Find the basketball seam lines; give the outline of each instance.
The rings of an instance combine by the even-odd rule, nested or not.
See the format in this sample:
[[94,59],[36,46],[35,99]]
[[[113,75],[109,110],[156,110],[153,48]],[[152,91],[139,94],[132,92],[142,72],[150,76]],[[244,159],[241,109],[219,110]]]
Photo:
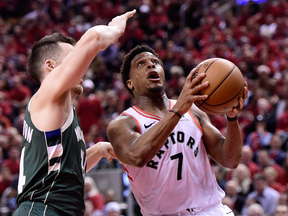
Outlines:
[[[217,112],[213,110],[209,109],[208,108],[204,106],[204,108],[202,105],[202,109],[206,109],[204,110],[218,114],[224,114],[221,112]],[[233,99],[243,90],[244,84],[243,85],[241,89],[236,96],[231,99],[231,100],[227,101],[228,102],[232,100]],[[208,105],[212,107],[217,105],[213,105],[207,104]],[[224,104],[223,102],[222,104],[218,104],[217,106]]]
[[[222,81],[212,93],[200,104],[199,107],[209,99],[213,94],[222,84],[230,75],[236,67],[237,66],[234,66],[227,76]],[[208,69],[216,60],[215,61],[211,63],[207,69],[205,70],[205,74]]]
[[[204,72],[206,74],[207,71],[213,63],[219,60],[220,59],[217,59],[212,62],[211,63],[206,69]],[[202,84],[202,80],[201,79],[200,84]]]
[[224,102],[220,104],[217,104],[213,105],[206,103],[207,105],[212,106],[217,106],[222,105],[232,100],[243,90],[244,85],[243,83],[242,87],[234,97],[229,100]]

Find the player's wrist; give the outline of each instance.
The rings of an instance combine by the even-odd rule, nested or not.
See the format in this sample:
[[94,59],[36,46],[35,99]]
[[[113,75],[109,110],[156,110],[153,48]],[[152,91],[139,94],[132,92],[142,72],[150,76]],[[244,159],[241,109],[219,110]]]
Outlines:
[[237,115],[234,117],[230,117],[227,115],[226,114],[227,120],[227,121],[231,122],[236,121],[238,120],[238,116]]
[[178,113],[178,112],[171,109],[168,111],[171,112],[178,116],[180,119],[182,116],[182,115]]

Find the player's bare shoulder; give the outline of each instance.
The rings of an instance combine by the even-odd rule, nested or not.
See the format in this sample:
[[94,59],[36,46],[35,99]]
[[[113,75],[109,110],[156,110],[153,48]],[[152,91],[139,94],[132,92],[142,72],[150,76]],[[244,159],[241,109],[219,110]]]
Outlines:
[[204,119],[205,121],[207,120],[211,121],[210,120],[208,116],[205,112],[201,110],[194,104],[193,104],[190,110],[191,113],[196,121],[201,125],[203,124],[201,123]]
[[135,121],[131,116],[122,114],[116,118],[110,121],[107,127],[107,133],[108,137],[111,136],[118,135],[126,132],[133,131],[138,131],[138,127],[136,122]]

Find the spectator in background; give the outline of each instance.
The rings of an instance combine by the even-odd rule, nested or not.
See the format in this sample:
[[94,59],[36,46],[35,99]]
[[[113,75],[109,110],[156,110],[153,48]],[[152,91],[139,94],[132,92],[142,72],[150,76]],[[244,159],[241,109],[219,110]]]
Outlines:
[[235,215],[240,214],[245,203],[245,195],[244,197],[241,193],[241,188],[238,183],[236,179],[234,180],[227,181],[226,185],[225,183],[225,188],[226,196],[230,197],[233,203],[233,207],[232,209],[235,214]]
[[276,163],[275,162],[274,160],[270,158],[267,150],[262,149],[257,152],[257,162],[259,166],[259,172],[263,173],[265,168],[268,167],[273,167],[277,172],[278,177],[277,178],[277,182],[282,183],[283,181],[284,175],[284,171],[282,167]]
[[225,196],[222,200],[222,204],[225,205],[227,205],[233,212],[235,215],[234,204],[232,200],[229,196]]
[[265,17],[265,23],[263,23],[260,27],[260,35],[268,38],[272,38],[275,33],[276,29],[277,29],[277,25],[274,20],[274,18],[272,14],[267,14]]
[[85,176],[85,199],[89,200],[92,202],[93,206],[93,211],[99,210],[97,211],[102,212],[105,202],[103,197],[96,186],[96,184],[93,178],[89,176]]
[[245,144],[245,145],[250,146],[253,151],[254,152],[258,151],[258,150],[263,148],[267,149],[270,147],[269,145],[273,134],[267,130],[267,124],[263,118],[263,116],[262,115],[258,115],[256,118],[256,123],[255,121],[256,126],[256,130],[250,133],[247,138]]
[[112,202],[110,202],[106,204],[105,209],[105,216],[120,216],[121,214],[121,207],[119,203],[114,201]]
[[9,167],[11,174],[15,176],[18,175],[19,171],[20,163],[20,150],[19,146],[14,145],[9,148],[9,157],[3,161],[2,165],[5,166]]
[[25,108],[28,103],[29,99],[30,100],[32,92],[31,91],[28,87],[23,84],[23,81],[21,77],[17,75],[16,75],[14,76],[13,77],[13,84],[12,88],[9,92],[9,96],[10,102],[13,106],[15,110],[15,116],[17,116],[20,108]]
[[281,193],[279,198],[278,203],[279,204],[287,205],[288,207],[288,196],[287,192],[283,192],[285,193]]
[[[90,200],[86,199],[85,202],[85,211],[84,216],[95,216],[97,213],[94,214],[94,208],[93,204]],[[104,214],[98,214],[102,216]]]
[[283,181],[282,183],[283,185],[287,185],[288,187],[288,153],[286,153],[286,157],[284,162],[282,166],[284,171],[283,177]]
[[252,179],[254,175],[259,171],[259,166],[258,168],[257,162],[256,164],[253,160],[253,157],[254,155],[252,150],[251,147],[246,145],[242,147],[242,154],[241,163],[242,163],[247,166],[250,171],[250,176]]
[[6,165],[1,165],[0,170],[0,196],[1,198],[2,194],[6,188],[8,188],[13,179],[13,177],[10,171],[9,167],[5,166]]
[[279,192],[280,194],[286,191],[287,190],[287,186],[282,184],[278,182],[277,181],[278,174],[274,167],[270,166],[265,168],[263,173],[267,181],[267,185],[272,188]]
[[247,216],[265,216],[265,213],[263,208],[260,204],[256,203],[254,203],[250,205],[247,209]]
[[[14,212],[18,206],[16,202],[17,194],[18,177],[14,178],[13,179],[10,183],[9,187],[6,188],[2,194],[0,204],[1,210],[2,208],[6,209],[7,215],[13,215]],[[0,211],[0,216],[1,214],[1,213],[5,213]],[[4,215],[6,214],[3,214]]]
[[83,88],[83,92],[80,96],[78,100],[78,104],[77,113],[79,118],[80,124],[82,128],[84,136],[86,136],[89,131],[91,126],[95,124],[100,129],[101,117],[103,114],[103,109],[101,105],[101,100],[94,94],[93,93],[95,85],[94,85],[93,81],[89,79],[85,79],[82,84]]
[[219,186],[224,190],[225,188],[226,181],[225,176],[227,171],[223,167],[218,165],[219,164],[215,164],[212,166],[216,179],[216,180]]
[[276,207],[276,208],[274,216],[288,216],[288,206],[283,204],[278,204]]
[[110,202],[115,201],[115,191],[112,189],[108,189],[105,194],[105,204],[109,203]]
[[[275,110],[277,120],[279,120],[281,115],[288,109],[288,87],[287,83],[283,83],[283,84],[277,87],[277,94],[274,95],[275,99],[275,103],[274,106],[276,107]],[[288,47],[287,50],[288,52]]]
[[[255,190],[249,194],[248,193],[247,199],[249,200],[253,199],[260,203],[263,209],[266,214],[273,214],[276,208],[276,206],[278,202],[280,194],[278,192],[267,185],[267,181],[265,177],[261,174],[256,174],[253,179],[253,183]],[[249,211],[249,207],[250,209],[251,205],[247,208],[247,203],[246,206],[247,210],[247,214]]]
[[92,146],[96,143],[102,141],[106,141],[105,137],[104,137],[96,124],[92,124],[94,125],[91,125],[89,130],[85,136],[86,148],[88,148]]
[[[1,123],[3,126],[3,127],[7,129],[8,128],[12,127],[12,124],[9,118],[5,115],[3,115],[3,111],[1,107],[0,108],[0,119]],[[1,91],[0,93],[0,101],[1,99],[1,95],[3,95]]]
[[268,151],[270,159],[271,157],[278,165],[282,166],[284,163],[286,156],[286,152],[281,149],[282,145],[282,140],[279,134],[278,133],[274,133],[271,139],[270,144],[270,149]]
[[232,176],[232,180],[234,180],[238,182],[241,189],[241,196],[242,194],[245,198],[251,192],[252,192],[253,187],[251,177],[250,172],[248,168],[245,164],[240,163],[236,169],[234,170],[233,171]]
[[276,92],[275,91],[277,84],[277,79],[269,77],[271,76],[271,69],[266,65],[261,65],[257,67],[256,71],[258,76],[259,86],[265,89],[271,95],[272,95]]

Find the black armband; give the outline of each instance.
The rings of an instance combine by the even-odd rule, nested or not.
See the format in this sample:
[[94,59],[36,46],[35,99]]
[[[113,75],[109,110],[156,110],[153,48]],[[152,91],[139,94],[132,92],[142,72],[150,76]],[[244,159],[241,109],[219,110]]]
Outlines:
[[179,118],[183,117],[177,112],[173,110],[169,110],[169,112],[175,113],[178,117],[179,115]]
[[235,117],[231,118],[227,115],[226,116],[228,121],[236,121],[238,118],[237,114]]

